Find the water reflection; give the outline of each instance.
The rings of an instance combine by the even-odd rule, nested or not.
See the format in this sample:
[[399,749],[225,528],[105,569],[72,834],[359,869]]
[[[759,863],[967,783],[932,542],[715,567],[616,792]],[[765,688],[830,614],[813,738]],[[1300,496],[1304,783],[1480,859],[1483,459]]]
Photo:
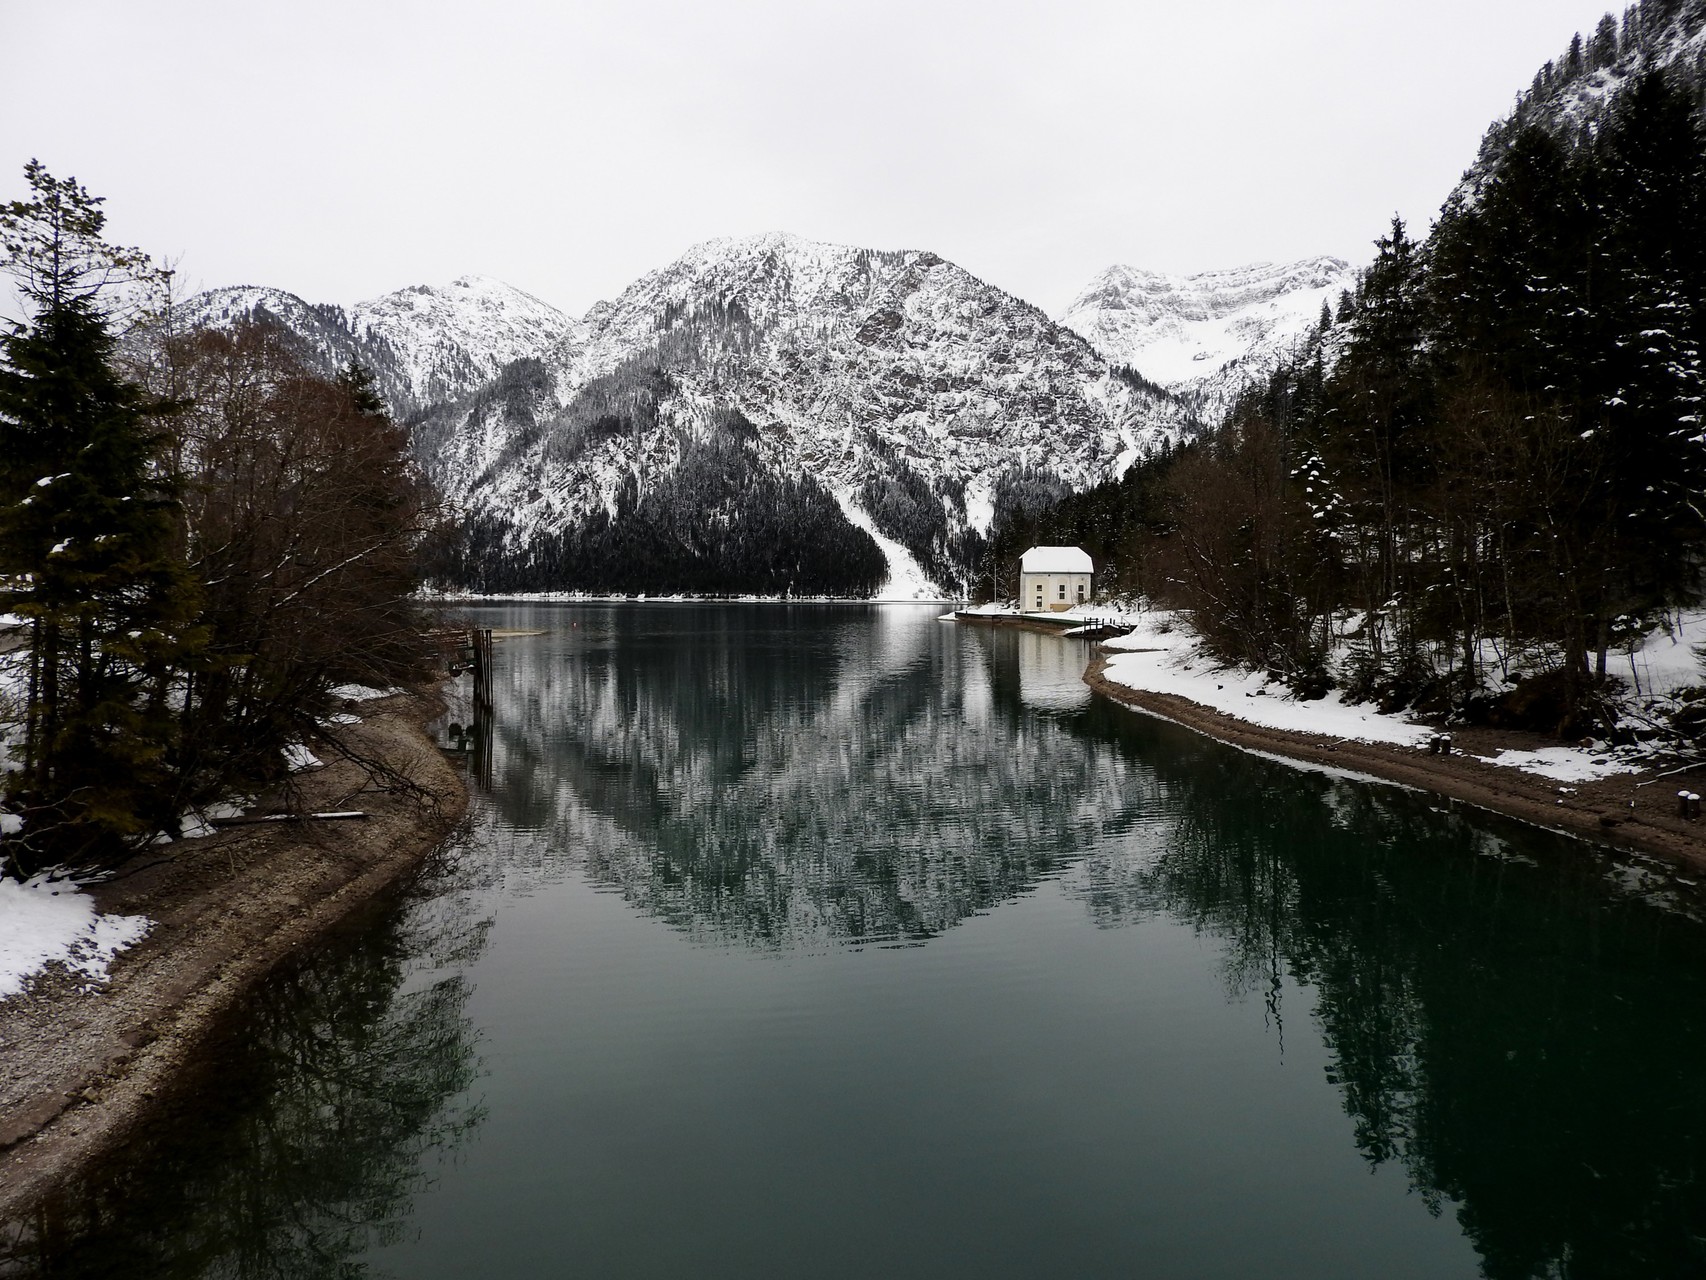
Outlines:
[[86,1277],[239,1277],[250,1280],[369,1274],[357,1261],[373,1244],[393,1242],[408,1232],[414,1198],[429,1181],[423,1154],[453,1151],[479,1126],[482,1107],[469,1093],[478,1073],[477,1034],[464,1012],[470,989],[460,970],[482,952],[490,920],[473,914],[466,880],[447,862],[431,870],[403,907],[391,906],[339,933],[325,955],[266,984],[202,1081],[189,1082],[149,1139],[52,1201],[30,1221],[11,1224],[0,1242],[0,1275]]
[[[1228,995],[1260,1000],[1280,1053],[1287,1015],[1313,1025],[1330,1051],[1329,1072],[1368,1164],[1399,1166],[1432,1212],[1454,1214],[1492,1277],[1689,1274],[1706,1268],[1706,1200],[1698,1173],[1706,1159],[1706,942],[1694,906],[1666,875],[1415,793],[1286,768],[1088,698],[1079,646],[1023,633],[818,619],[802,634],[720,618],[683,644],[620,615],[572,656],[545,647],[513,654],[498,730],[507,817],[549,834],[542,847],[572,851],[638,908],[702,940],[769,948],[926,939],[1070,869],[1066,886],[1101,927],[1125,927],[1159,915],[1186,922],[1216,942]],[[1303,989],[1309,1007],[1286,1010],[1282,993]],[[533,753],[567,767],[515,767]]]
[[1595,855],[1581,846],[1398,790],[1291,771],[1196,740],[1178,738],[1145,756],[1167,785],[1190,794],[1160,855],[1128,864],[1115,853],[1095,857],[1074,886],[1100,922],[1118,925],[1158,910],[1188,921],[1220,943],[1229,991],[1264,997],[1277,1020],[1282,978],[1309,990],[1311,1017],[1332,1053],[1328,1079],[1339,1087],[1360,1150],[1372,1166],[1396,1161],[1435,1213],[1451,1206],[1491,1277],[1696,1275],[1706,1273],[1706,948],[1696,906],[1661,869]]
[[[866,1230],[911,1239],[878,1269],[895,1274],[947,1274],[920,1249],[985,1247],[983,1274],[1085,1273],[1161,1258],[1155,1273],[1313,1275],[1285,1247],[1341,1215],[1368,1237],[1365,1274],[1425,1273],[1400,1231],[1315,1198],[1339,1165],[1379,1170],[1475,1247],[1486,1277],[1706,1274],[1706,933],[1695,901],[1668,874],[1416,794],[1283,767],[1090,698],[1078,678],[1083,649],[1045,636],[942,625],[914,611],[650,608],[514,611],[502,624],[549,631],[502,645],[493,714],[469,746],[470,770],[493,777],[469,837],[421,894],[267,992],[227,1060],[163,1142],[70,1195],[12,1239],[0,1273],[50,1275],[363,1275],[374,1247],[412,1235],[421,1190],[480,1122],[478,1041],[467,1003],[493,914],[533,898],[503,964],[481,970],[486,1014],[525,1030],[508,1044],[511,1149],[489,1129],[480,1153],[490,1186],[441,1188],[439,1208],[485,1232],[516,1197],[531,1240],[457,1240],[467,1255],[514,1258],[522,1244],[550,1262],[492,1274],[558,1274],[566,1257],[594,1272],[669,1274],[672,1244],[710,1262],[754,1239],[835,1265],[820,1242]],[[1296,1163],[1244,1171],[1259,1143],[1233,1103],[1325,1119],[1268,1150]],[[672,929],[717,949],[685,1001],[662,989],[687,948]],[[932,940],[1049,882],[1053,890],[954,936],[987,949]],[[1280,1206],[1267,1219],[1224,1185],[1242,1175]],[[823,952],[793,965],[753,960],[738,950]],[[856,946],[928,943],[923,952],[851,955]],[[625,897],[632,913],[584,891],[582,876]],[[1324,1065],[1299,1089],[1289,1062]],[[534,1221],[524,1187],[556,1216]]]
[[500,667],[494,750],[505,784],[494,798],[507,823],[546,833],[541,849],[573,849],[594,877],[620,888],[636,906],[701,939],[771,948],[846,942],[921,941],[1050,877],[1092,845],[1128,844],[1127,857],[1151,845],[1156,816],[1166,805],[1153,774],[1125,752],[1088,750],[1072,725],[1027,713],[1039,704],[1057,712],[1086,703],[1082,646],[1023,633],[955,630],[908,612],[811,614],[797,632],[751,614],[681,610],[664,626],[640,610],[609,614],[606,633],[583,638],[569,651],[548,641],[513,646]]

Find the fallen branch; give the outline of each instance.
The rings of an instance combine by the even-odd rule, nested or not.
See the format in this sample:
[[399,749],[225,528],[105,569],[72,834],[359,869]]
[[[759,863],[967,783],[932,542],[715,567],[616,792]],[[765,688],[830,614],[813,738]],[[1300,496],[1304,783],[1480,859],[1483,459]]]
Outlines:
[[211,820],[214,827],[229,827],[281,822],[290,822],[314,820],[365,820],[369,815],[363,811],[326,811],[257,815],[250,815],[216,818]]
[[1635,784],[1637,788],[1646,786],[1661,779],[1690,771],[1706,765],[1706,761],[1697,761],[1657,774],[1650,778]]

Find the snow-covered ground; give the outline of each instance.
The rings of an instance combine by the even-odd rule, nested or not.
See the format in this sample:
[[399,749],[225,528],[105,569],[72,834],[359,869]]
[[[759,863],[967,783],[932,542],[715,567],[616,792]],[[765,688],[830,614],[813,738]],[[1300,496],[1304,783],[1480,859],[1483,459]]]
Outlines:
[[[1046,617],[1051,620],[1080,623],[1095,619],[1132,626],[1130,634],[1104,642],[1113,655],[1105,671],[1110,680],[1136,690],[1178,696],[1248,723],[1277,730],[1313,734],[1336,740],[1419,746],[1435,731],[1402,714],[1384,714],[1372,705],[1347,704],[1337,689],[1318,701],[1297,701],[1286,687],[1262,673],[1228,665],[1209,655],[1183,617],[1165,610],[1095,603]],[[1660,628],[1614,662],[1611,672],[1637,685],[1648,707],[1658,710],[1681,690],[1706,684],[1695,646],[1706,645],[1706,612],[1685,613],[1672,628]],[[1495,766],[1512,768],[1561,782],[1584,782],[1639,770],[1639,751],[1631,748],[1609,749],[1598,743],[1526,751],[1507,749],[1495,756],[1475,757]],[[1008,606],[983,605],[967,612],[1021,617]]]
[[31,977],[56,962],[84,979],[88,987],[106,981],[109,965],[117,953],[141,940],[152,924],[145,916],[102,915],[95,908],[94,902],[77,884],[42,873],[23,883],[0,877],[0,1001],[20,992]]
[[[1227,666],[1206,655],[1194,633],[1174,614],[1165,610],[1125,615],[1123,621],[1136,625],[1129,635],[1104,642],[1116,654],[1107,665],[1107,678],[1134,689],[1179,696],[1255,725],[1279,730],[1315,734],[1341,740],[1413,745],[1423,743],[1432,732],[1400,715],[1383,714],[1370,705],[1346,704],[1337,689],[1321,699],[1305,702],[1295,700],[1284,685],[1271,681],[1265,673]],[[1085,615],[1110,616],[1102,609],[1085,609]]]

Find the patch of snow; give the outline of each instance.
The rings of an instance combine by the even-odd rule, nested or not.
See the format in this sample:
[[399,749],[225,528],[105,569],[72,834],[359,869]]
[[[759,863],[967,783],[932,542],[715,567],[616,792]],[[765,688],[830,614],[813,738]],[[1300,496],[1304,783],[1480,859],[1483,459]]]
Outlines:
[[1579,782],[1592,781],[1622,773],[1639,772],[1636,766],[1585,748],[1553,747],[1533,750],[1504,749],[1496,757],[1473,757],[1494,766],[1513,768],[1561,782]]
[[939,602],[952,600],[930,581],[912,553],[899,543],[883,535],[876,527],[870,516],[845,492],[836,492],[833,496],[848,520],[871,536],[885,556],[889,567],[889,578],[871,599],[876,602],[919,601]]
[[402,691],[395,687],[383,689],[357,684],[343,684],[330,689],[331,696],[340,700],[360,702],[393,696]]
[[[235,796],[206,806],[199,810],[194,809],[188,810],[179,818],[180,839],[186,840],[204,838],[217,832],[217,820],[241,816],[256,800],[251,796]],[[155,839],[155,843],[169,843],[171,838],[163,833]]]
[[1183,621],[1160,609],[1141,616],[1132,633],[1105,643],[1114,652],[1105,671],[1108,679],[1136,690],[1178,696],[1254,725],[1285,731],[1312,734],[1340,740],[1419,745],[1432,731],[1399,716],[1381,713],[1371,705],[1346,703],[1337,689],[1321,699],[1304,702],[1295,700],[1288,689],[1263,673],[1226,666],[1204,653]]
[[[967,526],[981,534],[988,536],[994,517],[994,485],[987,476],[979,476],[967,484],[964,501]],[[1125,468],[1119,468],[1122,475]]]
[[145,916],[104,915],[97,911],[93,901],[75,882],[43,872],[22,883],[0,877],[0,1001],[20,992],[31,977],[55,962],[84,977],[90,986],[106,981],[113,956],[141,939],[153,923]]
[[1608,662],[1608,669],[1619,675],[1624,674],[1624,663],[1635,694],[1645,696],[1673,696],[1683,689],[1706,684],[1706,674],[1695,651],[1698,646],[1706,646],[1706,609],[1683,611],[1672,625],[1658,627],[1618,663]]
[[322,767],[323,762],[302,743],[287,744],[284,753],[284,760],[288,771],[294,773]]

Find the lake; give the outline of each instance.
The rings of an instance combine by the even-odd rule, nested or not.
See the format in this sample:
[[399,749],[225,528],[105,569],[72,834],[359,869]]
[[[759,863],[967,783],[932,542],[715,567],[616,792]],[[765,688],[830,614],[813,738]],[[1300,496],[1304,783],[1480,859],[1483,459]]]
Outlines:
[[408,890],[373,908],[260,992],[155,1135],[66,1195],[0,1263],[0,1274],[90,1276],[1532,1277],[1693,1275],[1706,1271],[1706,934],[1697,892],[1658,864],[1618,856],[1423,794],[1246,754],[1091,695],[1080,641],[939,622],[935,608],[648,603],[475,609],[480,624],[543,631],[499,642],[493,715],[464,739],[476,798],[469,822]]

